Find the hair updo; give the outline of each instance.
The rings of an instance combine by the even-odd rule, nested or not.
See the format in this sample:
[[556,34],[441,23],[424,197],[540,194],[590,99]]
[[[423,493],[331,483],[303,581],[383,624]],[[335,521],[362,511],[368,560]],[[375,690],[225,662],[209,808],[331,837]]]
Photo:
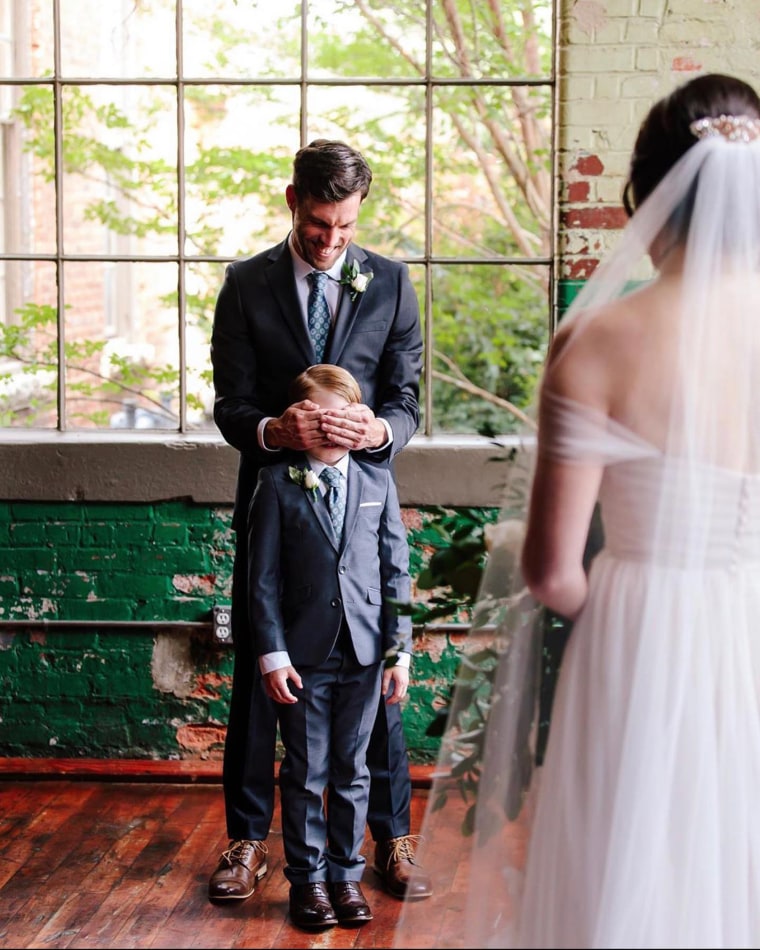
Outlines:
[[707,74],[695,78],[678,87],[670,94],[656,103],[641,124],[631,158],[628,178],[623,191],[623,205],[629,216],[641,205],[673,166],[698,140],[690,129],[690,124],[697,119],[725,115],[760,118],[760,98],[752,87],[740,79],[720,74]]

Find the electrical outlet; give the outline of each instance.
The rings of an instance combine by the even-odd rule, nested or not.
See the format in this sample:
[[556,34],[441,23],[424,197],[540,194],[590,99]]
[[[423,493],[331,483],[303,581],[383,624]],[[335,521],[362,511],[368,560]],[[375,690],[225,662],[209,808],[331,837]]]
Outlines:
[[212,608],[212,629],[214,642],[223,645],[230,645],[232,642],[231,625],[231,607],[228,605],[217,605]]

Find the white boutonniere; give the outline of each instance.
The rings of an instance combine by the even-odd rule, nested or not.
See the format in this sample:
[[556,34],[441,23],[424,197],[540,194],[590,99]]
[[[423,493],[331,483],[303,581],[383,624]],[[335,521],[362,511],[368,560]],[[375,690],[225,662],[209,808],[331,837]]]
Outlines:
[[361,272],[357,259],[353,261],[349,264],[347,260],[342,266],[340,284],[349,288],[351,301],[353,302],[359,294],[363,293],[374,276],[372,271]]
[[319,486],[319,481],[315,473],[308,466],[301,469],[294,466],[288,466],[288,473],[291,480],[296,484],[301,486],[307,491],[311,491],[315,497]]

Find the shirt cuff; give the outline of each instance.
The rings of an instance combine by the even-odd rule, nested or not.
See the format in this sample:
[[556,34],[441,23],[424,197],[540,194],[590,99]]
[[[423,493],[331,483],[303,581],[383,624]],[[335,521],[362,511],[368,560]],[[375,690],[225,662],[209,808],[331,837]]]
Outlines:
[[289,655],[287,651],[277,651],[259,656],[259,665],[262,675],[273,672],[277,670],[291,665]]
[[264,436],[265,428],[267,424],[273,417],[264,417],[260,422],[257,428],[257,440],[260,448],[266,452],[275,453],[281,451],[277,448],[271,448],[266,444]]
[[411,653],[403,652],[399,651],[395,656],[395,665],[406,669],[410,669],[411,659]]
[[385,419],[381,417],[377,417],[386,429],[387,437],[386,441],[379,447],[367,449],[366,452],[371,453],[380,452],[385,450],[393,443],[393,432],[390,423]]

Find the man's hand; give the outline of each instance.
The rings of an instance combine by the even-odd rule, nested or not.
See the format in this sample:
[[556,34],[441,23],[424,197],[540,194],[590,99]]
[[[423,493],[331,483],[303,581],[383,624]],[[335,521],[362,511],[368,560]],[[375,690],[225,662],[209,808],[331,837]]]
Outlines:
[[303,684],[300,676],[293,666],[286,666],[263,675],[264,687],[267,695],[276,702],[284,704],[293,704],[298,702],[297,697],[292,694],[288,685],[289,679],[297,689],[301,689]]
[[368,406],[361,404],[352,404],[342,410],[323,410],[321,417],[321,429],[329,443],[345,447],[350,450],[375,449],[382,447],[388,440],[388,434],[385,426]]
[[282,448],[300,451],[307,451],[313,447],[325,445],[326,439],[321,427],[322,411],[317,404],[309,400],[303,400],[288,407],[281,416],[268,422],[264,431],[264,439],[266,446],[272,449]]
[[391,704],[399,703],[406,695],[409,681],[409,671],[407,667],[402,667],[397,664],[384,670],[382,680],[382,694],[386,697],[386,703]]

